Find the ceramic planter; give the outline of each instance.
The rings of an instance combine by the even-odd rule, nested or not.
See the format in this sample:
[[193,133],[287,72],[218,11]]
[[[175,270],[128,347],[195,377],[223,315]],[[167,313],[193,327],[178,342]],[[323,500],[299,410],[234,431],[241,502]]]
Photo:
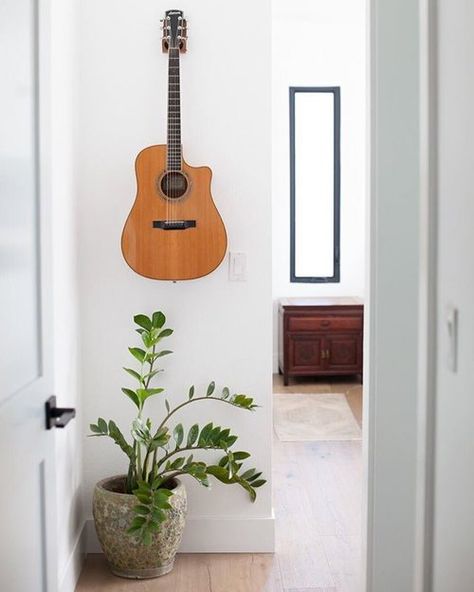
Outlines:
[[187,506],[186,490],[183,484],[177,479],[173,492],[168,501],[172,507],[168,512],[168,518],[161,525],[159,532],[153,535],[151,546],[146,546],[136,537],[127,534],[127,530],[130,526],[134,516],[133,508],[137,501],[134,495],[122,493],[125,481],[125,475],[109,477],[101,481],[95,487],[93,499],[93,512],[97,534],[102,548],[112,571],[117,576],[140,579],[158,577],[171,571],[184,529]]

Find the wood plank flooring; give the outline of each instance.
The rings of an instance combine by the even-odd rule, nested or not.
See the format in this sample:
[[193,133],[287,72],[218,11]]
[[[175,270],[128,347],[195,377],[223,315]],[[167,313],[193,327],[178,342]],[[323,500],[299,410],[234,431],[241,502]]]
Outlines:
[[[360,442],[280,442],[274,438],[274,498],[276,522],[276,554],[178,554],[174,570],[166,576],[153,580],[129,581],[115,577],[108,571],[103,555],[89,555],[78,585],[77,592],[361,592],[360,574],[361,560],[361,487],[362,467]],[[313,382],[306,380],[284,387],[280,376],[274,378],[274,392],[331,392],[344,393],[357,420],[361,424],[362,408],[362,387],[346,378],[329,382]]]

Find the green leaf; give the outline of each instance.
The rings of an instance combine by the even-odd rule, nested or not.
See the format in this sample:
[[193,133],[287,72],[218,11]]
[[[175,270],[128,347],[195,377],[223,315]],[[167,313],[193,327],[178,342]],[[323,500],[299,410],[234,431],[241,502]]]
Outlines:
[[166,321],[166,317],[165,316],[161,311],[158,311],[153,313],[152,318],[152,324],[154,328],[158,328],[159,329],[164,325]]
[[185,461],[185,457],[179,457],[173,461],[170,466],[170,469],[174,470],[179,469],[184,465]]
[[130,353],[139,361],[143,364],[145,357],[146,353],[143,349],[135,347],[131,347],[129,348],[128,348]]
[[128,444],[120,430],[114,421],[110,420],[108,425],[108,429],[109,435],[128,457],[133,464],[136,460],[135,453],[132,447]]
[[152,322],[148,316],[141,314],[139,314],[134,316],[134,322],[141,327],[148,331],[152,330]]
[[253,398],[247,396],[243,394],[236,394],[231,397],[230,402],[234,405],[238,407],[252,411],[258,407],[253,401]]
[[143,532],[142,541],[145,546],[147,546],[151,545],[152,540],[152,536],[150,531],[148,530],[146,530]]
[[159,373],[163,371],[164,370],[158,369],[146,374],[143,376],[143,380],[150,380]]
[[126,532],[128,533],[126,534],[132,535],[137,534],[140,530],[141,532],[142,526],[133,526],[135,527],[130,527]]
[[220,440],[221,428],[217,426],[211,430],[211,431],[208,436],[207,440],[209,444],[213,445],[217,445]]
[[139,373],[132,369],[124,367],[123,369],[137,380],[141,381],[142,379]]
[[149,506],[140,504],[141,505],[136,505],[133,509],[133,510],[136,514],[145,515],[149,514],[150,512],[151,511]]
[[150,504],[152,500],[151,496],[143,493],[135,492],[134,493],[135,497],[141,502],[144,504]]
[[143,332],[141,336],[143,343],[147,349],[152,347],[156,342],[150,335],[149,333],[145,332]]
[[241,476],[242,479],[247,480],[253,476],[255,474],[256,470],[257,469],[252,468],[243,473]]
[[166,515],[164,511],[158,508],[155,508],[152,513],[153,519],[157,521],[155,522],[164,522],[166,519]]
[[207,473],[213,476],[223,483],[226,484],[238,484],[246,490],[249,494],[251,501],[254,502],[256,498],[256,493],[253,487],[246,481],[240,477],[236,474],[233,474],[230,478],[227,470],[222,467],[213,465],[207,467]]
[[173,333],[173,329],[163,329],[159,334],[158,338],[161,339],[169,336]]
[[98,418],[98,420],[97,424],[99,429],[100,429],[101,433],[106,433],[108,432],[107,428],[107,424],[105,420],[102,418]]
[[266,483],[266,480],[264,479],[260,479],[262,480],[257,480],[251,483],[253,488],[257,488],[260,487]]
[[209,385],[207,389],[206,397],[208,397],[212,395],[215,389],[215,383],[213,380]]
[[192,385],[189,390],[188,397],[190,401],[193,397],[195,392],[195,388],[194,385]]
[[179,448],[184,438],[184,430],[182,425],[181,423],[176,425],[173,432],[173,436],[176,443],[176,448]]
[[132,390],[127,388],[121,388],[122,392],[128,396],[137,407],[139,410],[141,406],[140,401],[135,391]]
[[238,440],[238,436],[234,435],[233,436],[229,436],[225,441],[225,444],[227,448],[230,448]]
[[250,453],[243,451],[237,451],[232,453],[235,460],[244,460],[250,457],[251,456]]
[[228,397],[230,396],[230,391],[228,387],[224,387],[222,393],[222,397],[224,400],[229,398]]
[[213,428],[213,423],[211,422],[206,425],[201,431],[201,432],[198,443],[199,446],[204,446],[207,442],[209,435],[211,432]]
[[165,446],[168,442],[170,438],[167,427],[163,427],[154,435],[152,443],[152,450],[155,450],[156,448]]
[[145,422],[140,418],[136,418],[132,424],[132,428],[131,433],[135,441],[139,442],[145,446],[149,446],[152,440],[152,437],[149,429]]
[[154,495],[154,499],[155,503],[159,504],[164,503],[168,500],[167,499],[173,495],[172,491],[166,488],[162,488],[157,490],[156,490],[153,495]]
[[170,411],[170,405],[168,401],[169,400],[165,400],[165,404],[167,412],[168,414]]
[[141,404],[142,407],[144,403],[149,397],[158,394],[164,391],[164,389],[162,388],[150,388],[148,389],[137,389],[136,393]]
[[159,476],[154,479],[152,484],[151,487],[154,491],[155,490],[162,484],[164,478],[160,476]]
[[156,354],[156,358],[159,358],[173,353],[173,351],[169,350],[162,350]]
[[188,434],[187,443],[187,447],[189,447],[193,446],[197,439],[199,434],[199,428],[198,424],[194,424],[190,429]]
[[91,431],[98,435],[104,435],[98,425],[93,424],[89,424],[91,425],[89,426]]
[[227,440],[227,439],[230,435],[230,429],[227,428],[227,429],[222,430],[219,437],[220,437],[221,440]]
[[147,520],[145,517],[141,516],[138,516],[134,517],[131,524],[131,528],[137,527],[141,527],[145,524]]

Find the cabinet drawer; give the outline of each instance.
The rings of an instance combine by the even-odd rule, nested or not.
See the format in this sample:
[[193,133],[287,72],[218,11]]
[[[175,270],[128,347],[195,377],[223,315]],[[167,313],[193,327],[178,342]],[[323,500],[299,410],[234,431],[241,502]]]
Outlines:
[[346,330],[362,330],[362,317],[326,317],[294,316],[290,316],[288,326],[289,331],[309,331]]

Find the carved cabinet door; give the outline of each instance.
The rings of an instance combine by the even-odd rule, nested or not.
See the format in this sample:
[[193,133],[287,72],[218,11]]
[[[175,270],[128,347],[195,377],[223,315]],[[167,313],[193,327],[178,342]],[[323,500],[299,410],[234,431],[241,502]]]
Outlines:
[[324,370],[326,361],[324,353],[325,351],[325,339],[324,335],[312,334],[304,334],[293,334],[289,336],[289,369],[297,371],[306,371]]
[[337,371],[339,370],[359,372],[361,367],[362,355],[362,340],[360,334],[343,334],[339,335],[335,334],[326,336],[324,347],[327,352],[328,369]]

